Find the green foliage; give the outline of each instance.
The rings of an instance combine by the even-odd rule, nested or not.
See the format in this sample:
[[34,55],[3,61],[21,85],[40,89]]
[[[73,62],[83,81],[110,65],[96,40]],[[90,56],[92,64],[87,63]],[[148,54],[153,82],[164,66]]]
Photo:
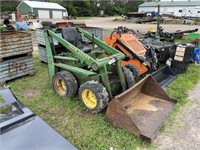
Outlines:
[[76,9],[73,4],[73,1],[64,1],[60,4],[67,9],[68,13],[68,15],[74,16],[78,16],[77,10]]
[[142,1],[129,0],[128,1],[125,5],[125,9],[126,7],[124,14],[128,13],[129,12],[137,12],[138,10],[138,6],[144,2],[145,1],[140,0]]
[[88,0],[85,0],[81,1],[63,1],[59,3],[68,10],[69,15],[74,16],[94,16],[93,14],[93,10],[91,6],[92,3]]
[[[75,1],[55,0],[44,0],[42,1],[49,2],[58,3],[64,7],[68,10],[69,15],[74,16],[81,16],[79,17],[86,16],[99,16],[100,10],[103,10],[105,15],[113,16],[114,15],[120,15],[125,14],[130,11],[137,11],[138,9],[138,5],[144,2],[143,0],[142,1],[126,0],[127,1],[121,0],[83,0]],[[16,8],[21,1],[19,0],[14,1],[10,0],[6,1],[1,1],[1,11],[16,11]],[[40,1],[38,0],[33,0],[36,1]]]
[[190,89],[194,88],[194,87],[199,80],[200,78],[200,70],[199,66],[192,64],[191,64],[188,69],[187,72],[179,75],[177,81],[173,83],[167,91],[172,97],[178,100],[178,103],[183,104],[187,103],[187,91]]
[[4,103],[4,100],[1,94],[0,96],[0,103]]
[[20,4],[21,1],[17,0],[16,1],[10,0],[6,0],[8,1],[0,1],[0,6],[1,4],[0,8],[1,6],[1,12],[10,11],[16,11],[16,7]]
[[125,8],[123,4],[123,1],[118,1],[114,3],[108,3],[108,5],[105,5],[109,7],[105,7],[105,14],[108,15],[112,16],[115,15],[121,15],[125,12]]

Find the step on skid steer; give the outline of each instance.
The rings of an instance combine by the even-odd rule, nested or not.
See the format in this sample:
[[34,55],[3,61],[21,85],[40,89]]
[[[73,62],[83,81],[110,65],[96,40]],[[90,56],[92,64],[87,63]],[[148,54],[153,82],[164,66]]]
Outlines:
[[[142,89],[134,86],[135,80],[133,73],[127,67],[122,67],[121,61],[126,58],[124,54],[106,44],[102,41],[80,28],[66,27],[61,30],[63,31],[55,30],[46,30],[45,34],[46,40],[46,45],[48,61],[48,68],[50,77],[54,91],[60,96],[65,97],[73,97],[78,93],[81,102],[86,110],[92,113],[97,113],[103,110],[108,105],[109,101],[115,101],[116,97],[120,94],[126,95],[127,91],[129,91],[129,95],[135,95],[135,99],[141,102],[145,101],[145,95],[142,97],[138,94],[143,91]],[[137,83],[137,86],[145,88],[149,90],[148,92],[151,93],[151,88],[157,87],[156,88],[151,96],[147,96],[149,102],[153,102],[152,107],[157,107],[154,109],[159,109],[160,111],[153,111],[155,116],[150,120],[154,131],[158,131],[160,126],[161,126],[175,103],[168,97],[162,88],[155,82],[148,82],[155,79],[150,76],[146,76],[141,84]],[[136,103],[127,97],[123,97],[123,101],[129,101],[130,107],[146,110],[146,106],[140,105],[140,103]],[[141,121],[134,118],[130,118],[129,113],[123,114],[135,123],[130,125],[130,128],[139,128],[143,128],[144,124],[136,124],[136,123]],[[92,46],[88,45],[86,46],[80,41],[83,36],[93,42]],[[124,126],[125,123],[115,118],[120,126],[128,130],[127,126]],[[148,114],[144,115],[142,119],[148,121],[149,119]],[[109,103],[108,110],[115,108],[115,106]],[[57,47],[52,42],[57,40],[59,44]],[[124,111],[120,107],[116,107],[117,111]],[[143,135],[143,133],[138,134],[138,132],[131,132],[136,135]],[[107,111],[107,117],[113,111]],[[58,36],[62,32],[62,37]],[[137,114],[142,117],[143,114]],[[61,47],[64,51],[60,51]],[[111,118],[107,120],[111,122]],[[160,112],[164,115],[159,115]],[[57,50],[59,46],[59,53]],[[155,128],[153,124],[157,125]]]
[[135,36],[135,32],[132,30],[122,26],[117,28],[111,33],[112,34],[105,37],[105,42],[116,49],[125,54],[126,58],[122,61],[122,65],[130,69],[133,73],[136,79],[141,75],[144,74],[150,74],[154,72],[154,76],[156,80],[161,87],[165,89],[166,88],[176,79],[176,76],[169,66],[165,66],[164,68],[158,69],[159,67],[159,63],[157,59],[155,51],[150,47],[148,48],[143,45]]

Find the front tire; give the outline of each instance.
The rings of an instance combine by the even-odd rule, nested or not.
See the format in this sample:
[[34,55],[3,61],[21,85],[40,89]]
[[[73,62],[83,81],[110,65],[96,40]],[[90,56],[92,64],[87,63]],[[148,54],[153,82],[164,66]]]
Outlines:
[[135,78],[133,74],[128,68],[124,67],[123,68],[124,74],[127,86],[129,88],[135,84],[136,82],[135,83]]
[[134,65],[130,64],[129,64],[125,66],[127,68],[132,72],[135,78],[136,81],[138,79],[140,75],[140,71],[138,67]]
[[78,87],[78,84],[76,79],[73,74],[67,71],[63,71],[56,73],[53,77],[52,82],[53,88],[56,94],[57,93],[59,96],[64,97],[72,97],[76,95]]
[[98,113],[104,109],[108,104],[109,98],[108,99],[108,94],[105,88],[102,84],[97,81],[91,80],[93,81],[88,81],[82,84],[79,89],[79,94],[80,100],[82,104],[85,108],[88,111],[92,113]]

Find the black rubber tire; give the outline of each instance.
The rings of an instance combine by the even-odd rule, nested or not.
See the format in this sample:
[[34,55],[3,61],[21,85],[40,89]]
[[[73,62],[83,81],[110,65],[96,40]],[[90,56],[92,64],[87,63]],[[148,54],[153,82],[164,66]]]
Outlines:
[[175,45],[172,47],[171,48],[169,56],[170,58],[174,59],[176,51],[176,45]]
[[195,47],[193,46],[188,46],[185,51],[184,60],[184,61],[188,61],[188,62],[192,61],[192,57],[194,52]]
[[164,52],[166,51],[162,52],[157,52],[157,57],[159,62],[161,63],[165,63],[169,58],[169,52]]
[[126,82],[127,86],[127,88],[130,88],[132,86],[136,83],[135,78],[132,72],[130,71],[132,70],[127,69],[129,68],[123,67],[123,70]]
[[[98,113],[102,111],[108,104],[109,101],[108,94],[105,87],[100,83],[97,81],[91,80],[93,81],[88,81],[82,84],[79,89],[79,97],[82,104],[86,110],[92,113]],[[85,90],[87,89],[93,92],[94,95],[96,96],[97,102],[96,106],[93,108],[92,109],[87,106],[87,103],[86,105],[82,97],[82,95],[83,91]]]
[[[62,97],[72,97],[76,95],[77,93],[78,88],[78,84],[76,79],[73,74],[67,71],[61,71],[57,73],[53,76],[52,82],[53,88],[56,94],[57,94]],[[56,82],[60,82],[63,81],[66,87],[66,89],[61,89],[65,92],[61,93],[57,87]]]
[[135,78],[136,81],[138,79],[140,75],[140,71],[138,67],[132,64],[129,64],[125,66],[127,68],[132,72]]
[[181,74],[187,71],[188,65],[189,67],[189,62],[180,61],[174,60],[172,60],[171,64],[171,68],[174,72],[176,74]]
[[194,52],[195,46],[188,46],[185,51],[185,54],[188,55],[192,55]]
[[180,68],[184,68],[188,67],[189,63],[189,62],[182,61],[172,60],[171,66],[179,67]]

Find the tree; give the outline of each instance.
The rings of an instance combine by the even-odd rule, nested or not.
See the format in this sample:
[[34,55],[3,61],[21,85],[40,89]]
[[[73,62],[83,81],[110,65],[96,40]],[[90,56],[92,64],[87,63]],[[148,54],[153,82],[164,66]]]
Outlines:
[[72,1],[64,1],[61,3],[60,4],[67,9],[69,15],[74,16],[78,16],[78,14],[76,8],[75,9],[74,5]]
[[[69,15],[76,16],[99,16],[100,10],[103,10],[105,15],[109,15],[109,16],[126,14],[128,12],[133,11],[137,11],[138,9],[138,5],[139,5],[145,1],[145,0],[140,1],[138,0],[83,0],[75,1],[55,0],[35,0],[33,1],[38,1],[49,2],[58,3],[67,9]],[[1,11],[16,11],[16,8],[21,1],[20,0],[12,1],[14,0],[10,0],[6,1],[0,1],[1,7]]]
[[93,14],[93,16],[98,16],[99,14],[100,8],[99,10],[98,4],[99,6],[98,0],[91,0],[90,3],[91,10]]
[[126,11],[125,9],[125,13],[130,12],[137,12],[138,10],[138,6],[143,3],[144,3],[144,1],[140,1],[128,0],[128,1],[125,5]]
[[1,8],[1,12],[9,11],[13,12],[11,11],[16,11],[17,6],[19,5],[21,1],[17,0],[19,1],[6,0],[8,1],[0,1]]

